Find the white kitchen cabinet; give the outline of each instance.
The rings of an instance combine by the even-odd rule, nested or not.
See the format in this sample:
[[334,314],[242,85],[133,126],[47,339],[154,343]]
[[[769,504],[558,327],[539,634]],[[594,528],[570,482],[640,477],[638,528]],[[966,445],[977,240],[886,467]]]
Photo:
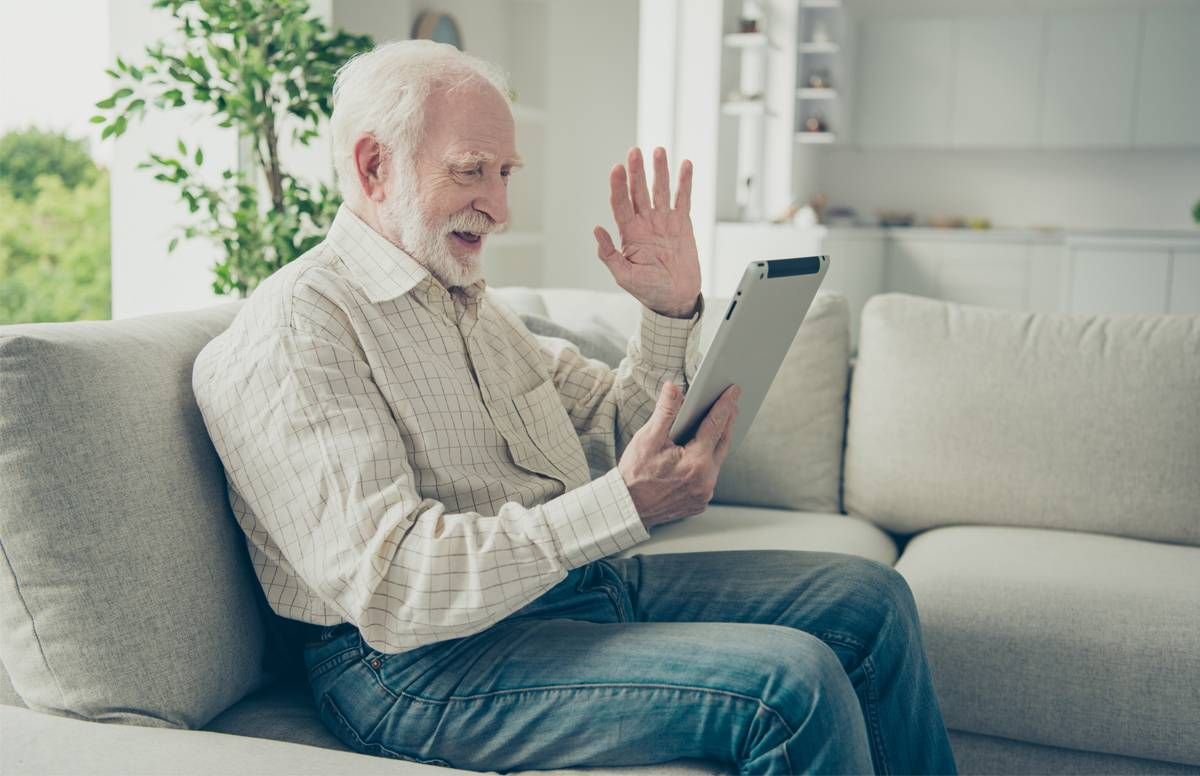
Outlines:
[[1071,248],[1071,280],[1070,311],[1078,313],[1164,313],[1168,303],[1170,250],[1143,249]]
[[951,83],[953,77],[952,46],[954,22],[950,19],[925,17],[903,18],[882,17],[862,20],[857,43],[862,54],[859,67],[858,140],[863,146],[944,146],[949,144]]
[[1132,142],[1134,99],[1140,24],[1139,14],[1132,12],[1097,11],[1055,14],[1048,17],[1045,53],[1045,73],[1041,105],[1040,142],[1043,146],[1102,147],[1129,146]]
[[944,249],[944,257],[938,276],[942,298],[968,304],[1011,309],[1026,309],[1028,305],[1030,245],[1026,243],[1006,242],[947,242]]
[[1200,313],[1200,250],[1174,250],[1171,257],[1171,294],[1167,311],[1173,313]]
[[893,237],[889,242],[885,272],[885,284],[889,291],[906,293],[933,298],[942,298],[939,279],[945,243],[940,240],[922,240],[906,238],[900,239]]
[[1171,146],[1200,146],[1200,8],[1187,10],[1173,9],[1157,9],[1146,12],[1143,31],[1134,141],[1138,147]]
[[982,239],[969,234],[943,236],[897,235],[889,241],[886,283],[888,290],[909,293],[967,304],[1013,309],[1029,309],[1031,295],[1031,258],[1033,246],[1028,240]]
[[956,62],[953,87],[952,144],[959,147],[1031,147],[1036,143],[1042,42],[1044,23],[1040,16],[1023,15],[996,17],[963,17],[956,21]]
[[846,297],[850,315],[851,341],[853,347],[857,345],[861,310],[869,298],[885,290],[886,241],[883,230],[865,229],[831,229],[820,251],[830,257],[829,267],[821,288],[842,294]]
[[1031,246],[1029,272],[1028,310],[1036,312],[1053,312],[1065,310],[1068,301],[1069,265],[1069,254],[1065,246],[1058,242],[1052,243],[1036,243]]

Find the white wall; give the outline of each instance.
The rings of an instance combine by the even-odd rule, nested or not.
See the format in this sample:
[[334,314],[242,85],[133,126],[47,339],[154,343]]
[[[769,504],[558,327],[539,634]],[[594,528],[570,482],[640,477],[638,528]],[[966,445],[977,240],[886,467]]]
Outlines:
[[[222,299],[211,291],[211,266],[221,254],[215,246],[195,241],[181,243],[174,254],[167,254],[167,246],[179,225],[191,222],[186,206],[179,203],[176,187],[154,181],[150,171],[135,169],[152,152],[172,154],[178,137],[191,146],[202,144],[209,170],[234,166],[237,155],[236,132],[218,128],[210,118],[187,108],[164,113],[148,112],[145,122],[136,122],[114,143],[111,165],[112,289],[112,316],[116,318],[205,306]],[[109,2],[110,45],[112,59],[119,55],[128,62],[142,63],[146,45],[165,36],[173,29],[173,20],[165,11],[152,11],[149,0]]]
[[556,0],[547,3],[548,23],[547,91],[549,114],[546,135],[547,192],[551,195],[546,205],[544,285],[616,290],[611,274],[596,256],[593,226],[602,224],[617,238],[608,199],[608,174],[613,165],[622,161],[637,137],[638,0]]
[[996,226],[1052,226],[1093,229],[1192,229],[1191,209],[1200,197],[1200,150],[1004,151],[827,148],[817,152],[815,186],[829,196],[831,204],[849,204],[863,216],[872,217],[881,209],[912,210],[922,219],[936,214],[987,217]]

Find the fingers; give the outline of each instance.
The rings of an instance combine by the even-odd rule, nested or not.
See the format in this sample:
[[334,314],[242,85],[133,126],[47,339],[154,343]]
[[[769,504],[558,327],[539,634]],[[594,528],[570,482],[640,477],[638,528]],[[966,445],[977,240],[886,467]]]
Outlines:
[[634,208],[629,196],[629,186],[625,167],[617,163],[610,172],[610,203],[614,217],[619,227],[633,218],[634,214]]
[[725,428],[718,442],[713,454],[715,463],[718,469],[723,465],[724,461],[730,450],[738,412],[736,406],[734,410],[729,416]]
[[654,436],[662,440],[668,440],[669,431],[683,402],[683,394],[673,382],[665,381],[661,389],[653,413],[646,425]]
[[670,209],[669,174],[665,148],[659,147],[653,151],[652,160],[654,170],[653,193],[653,208],[661,210]]
[[629,173],[629,190],[635,212],[639,214],[648,212],[651,208],[651,203],[646,178],[642,154],[640,148],[634,147],[629,150],[627,162]]
[[675,199],[674,208],[686,212],[690,211],[693,168],[691,161],[685,159],[680,167],[678,185]]
[[725,431],[731,416],[736,412],[736,402],[740,392],[740,387],[733,385],[726,389],[709,410],[705,418],[701,423],[694,438],[687,444],[688,448],[696,447],[702,452],[709,454],[714,453]]

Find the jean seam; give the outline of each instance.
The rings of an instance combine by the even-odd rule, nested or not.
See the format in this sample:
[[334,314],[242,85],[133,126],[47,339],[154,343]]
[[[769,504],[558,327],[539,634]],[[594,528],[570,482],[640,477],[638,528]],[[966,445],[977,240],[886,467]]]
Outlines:
[[326,658],[312,667],[308,672],[309,679],[315,679],[327,673],[334,668],[348,661],[347,655],[355,651],[357,647],[350,647]]
[[[880,722],[878,715],[878,696],[876,675],[873,658],[869,655],[861,659],[861,665],[867,680],[867,705],[865,719],[875,749],[878,753],[879,759],[878,765],[882,773],[886,774],[891,772],[889,765]],[[865,651],[865,644],[856,638],[845,633],[825,631],[820,637],[827,642],[837,643],[859,651]]]
[[417,703],[442,706],[458,703],[464,703],[501,697],[566,691],[627,689],[642,690],[663,690],[689,692],[705,695],[721,696],[744,702],[751,702],[773,715],[788,733],[789,739],[795,733],[780,712],[771,705],[760,698],[726,690],[675,684],[637,683],[581,683],[577,684],[562,684],[504,690],[466,695],[453,695],[443,699],[427,698],[403,691],[395,692],[385,687],[394,697],[402,697]]
[[[381,753],[396,759],[423,764],[437,765],[452,767],[450,763],[442,759],[436,758],[425,759],[410,755],[406,755],[390,748],[377,741],[367,740],[359,735],[344,717],[334,700],[327,695],[323,700],[340,726],[360,747],[359,751],[375,748]],[[379,728],[378,722],[372,732]]]
[[[493,699],[508,696],[518,696],[568,691],[636,690],[690,692],[705,696],[716,696],[739,702],[756,704],[759,713],[765,712],[773,717],[786,734],[785,742],[794,738],[795,732],[778,710],[760,698],[730,691],[686,685],[646,683],[590,683],[586,684],[566,684],[498,691],[460,696],[450,696],[445,699],[431,699],[401,691],[397,694],[384,687],[398,702],[401,698],[416,703],[437,706],[445,706]],[[371,731],[376,731],[393,709],[389,709]],[[788,760],[785,746],[784,757]]]

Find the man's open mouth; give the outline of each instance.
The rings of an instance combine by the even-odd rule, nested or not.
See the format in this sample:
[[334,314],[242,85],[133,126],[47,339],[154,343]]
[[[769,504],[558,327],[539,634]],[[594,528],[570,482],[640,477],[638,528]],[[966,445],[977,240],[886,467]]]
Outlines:
[[451,233],[460,240],[469,244],[474,244],[479,242],[482,238],[482,234],[466,231],[455,231]]

